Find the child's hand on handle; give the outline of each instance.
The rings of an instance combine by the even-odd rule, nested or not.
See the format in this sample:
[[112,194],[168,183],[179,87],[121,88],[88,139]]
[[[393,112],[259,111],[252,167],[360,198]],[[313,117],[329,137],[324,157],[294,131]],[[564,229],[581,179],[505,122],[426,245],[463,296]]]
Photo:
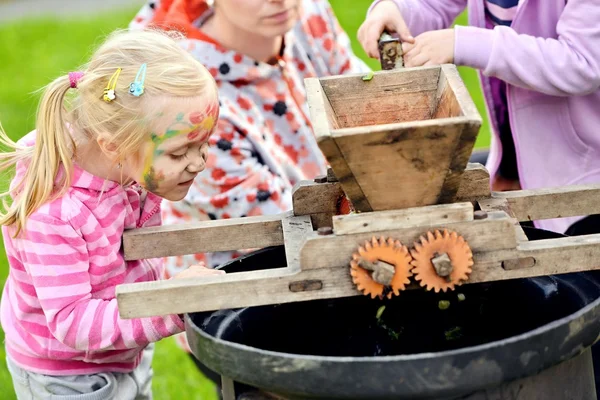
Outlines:
[[414,43],[402,43],[404,63],[406,67],[414,67],[445,64],[454,62],[454,46],[455,42],[454,35],[454,29],[440,30],[425,32],[415,38]]
[[181,272],[172,277],[171,279],[182,279],[208,276],[221,275],[225,274],[225,271],[205,267],[203,264],[197,264],[193,265]]
[[402,43],[414,43],[415,39],[411,35],[409,30],[398,8],[394,2],[390,0],[383,0],[373,8],[359,29],[357,35],[358,39],[368,56],[374,58],[379,58],[378,42],[381,35],[386,30],[389,34],[398,33]]

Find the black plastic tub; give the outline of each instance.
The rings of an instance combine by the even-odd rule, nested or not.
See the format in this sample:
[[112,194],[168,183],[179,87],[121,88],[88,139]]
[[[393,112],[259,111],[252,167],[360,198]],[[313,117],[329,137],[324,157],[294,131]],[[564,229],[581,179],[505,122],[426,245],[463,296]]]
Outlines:
[[[408,290],[391,300],[378,301],[363,296],[190,314],[186,316],[187,336],[194,355],[210,369],[235,380],[288,398],[343,399],[461,399],[479,391],[531,376],[579,355],[596,341],[600,331],[599,307],[600,287],[587,272],[462,286],[453,292],[438,294],[421,290]],[[221,267],[229,273],[286,266],[283,247],[274,247],[255,252]],[[554,238],[560,235],[525,227],[529,240]],[[444,310],[439,307],[439,300],[449,301],[450,306]],[[378,319],[376,314],[384,304],[385,308]]]

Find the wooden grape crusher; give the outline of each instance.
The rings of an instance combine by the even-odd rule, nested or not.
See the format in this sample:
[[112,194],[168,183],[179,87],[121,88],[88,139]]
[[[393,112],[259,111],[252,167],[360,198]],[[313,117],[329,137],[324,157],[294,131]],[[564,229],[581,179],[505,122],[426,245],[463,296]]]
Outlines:
[[282,215],[249,217],[127,231],[123,242],[127,260],[243,249],[258,249],[221,267],[228,274],[208,278],[120,285],[116,290],[121,317],[132,318],[185,313],[187,339],[196,358],[221,376],[223,399],[412,399],[585,400],[596,399],[590,347],[600,335],[600,286],[587,271],[599,269],[600,235],[568,237],[518,224],[525,221],[600,213],[600,185],[490,193],[489,175],[482,165],[468,163],[482,121],[454,65],[403,69],[397,40],[380,41],[383,70],[367,76],[348,75],[306,80],[311,119],[320,147],[331,165],[328,176],[298,183],[293,192],[293,210]]

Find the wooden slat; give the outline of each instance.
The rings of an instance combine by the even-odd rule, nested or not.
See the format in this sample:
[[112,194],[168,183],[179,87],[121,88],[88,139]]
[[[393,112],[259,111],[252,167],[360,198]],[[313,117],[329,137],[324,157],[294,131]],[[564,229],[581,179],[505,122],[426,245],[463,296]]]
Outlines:
[[[396,229],[374,233],[361,233],[327,237],[313,236],[308,238],[305,244],[302,248],[300,257],[302,269],[316,269],[347,264],[358,247],[374,236],[392,237],[409,247],[429,230],[433,231],[434,227],[413,227],[404,229]],[[489,251],[515,248],[517,244],[513,225],[505,213],[490,213],[487,219],[443,224],[436,224],[435,229],[446,229],[458,232],[469,244],[473,251]]]
[[346,74],[339,76],[326,77],[319,79],[325,94],[336,114],[340,127],[345,128],[387,124],[410,121],[417,121],[430,119],[435,108],[439,77],[441,69],[438,65],[433,67],[407,68],[391,71],[376,71],[371,80],[362,81],[363,74]]
[[289,292],[288,283],[294,280],[289,278],[298,273],[288,268],[277,268],[277,269],[235,273],[230,274],[198,278],[176,279],[120,285],[116,287],[116,295],[120,316],[125,319],[199,311],[241,307],[245,305],[252,305],[267,304],[272,300],[277,301],[276,294],[285,295]]
[[455,201],[474,201],[476,200],[490,197],[490,179],[488,170],[483,165],[475,163],[469,163],[462,175],[458,190],[456,194]]
[[280,215],[273,215],[209,221],[194,223],[163,226],[137,229],[125,232],[123,239],[123,247],[126,260],[131,260],[219,251],[236,250],[251,248],[259,248],[283,244],[283,235]]
[[336,129],[339,125],[335,116],[336,115],[324,93],[319,79],[315,78],[309,78],[305,80],[305,85],[307,93],[307,100],[314,132],[320,149],[326,157],[338,180],[342,186],[348,197],[352,199],[354,206],[361,211],[369,211],[372,209],[347,164],[331,134],[331,129]]
[[[516,250],[492,252],[478,254],[474,254],[475,267],[468,282],[474,283],[478,282],[525,278],[529,277],[554,275],[592,270],[600,270],[600,234],[579,236],[531,241],[519,244]],[[536,263],[531,267],[508,270],[502,269],[502,261],[507,260],[526,259],[533,258]],[[527,263],[523,265],[532,265]]]
[[424,227],[431,226],[435,224],[460,222],[473,220],[473,207],[472,203],[456,203],[454,204],[429,206],[405,209],[345,215],[341,215],[333,217],[333,226],[334,232],[337,236],[350,234],[374,232],[413,227]]
[[600,213],[600,184],[592,185],[577,185],[562,187],[542,189],[501,192],[493,192],[493,198],[506,200],[509,208],[516,218],[522,221],[531,221],[535,220],[587,215]]
[[438,203],[445,203],[450,202],[454,199],[456,192],[456,188],[461,185],[461,176],[465,168],[472,153],[482,120],[468,91],[461,79],[456,66],[452,65],[442,65],[441,69],[439,85],[439,94],[435,117],[439,118],[445,116],[446,114],[450,117],[465,116],[469,121],[462,125],[462,131],[454,149],[450,150],[452,157],[446,178],[444,182],[444,189],[438,199]]
[[300,181],[293,187],[292,196],[293,209],[295,215],[307,215],[321,213],[336,213],[337,201],[344,193],[340,184],[335,182],[331,183],[316,183],[312,181]]
[[482,120],[475,104],[466,86],[462,80],[456,66],[452,64],[441,65],[441,72],[440,77],[445,78],[447,85],[451,87],[452,91],[461,111],[461,115],[467,117],[472,121],[476,122],[478,120],[481,125]]
[[[292,198],[294,211],[295,215],[301,215],[325,213],[333,214],[336,210],[336,202],[339,197],[344,194],[340,184],[335,182],[319,183],[307,180],[298,182],[293,190]],[[489,173],[481,164],[469,163],[462,176],[460,186],[455,199],[456,202],[470,202],[482,199],[490,196],[489,181]]]

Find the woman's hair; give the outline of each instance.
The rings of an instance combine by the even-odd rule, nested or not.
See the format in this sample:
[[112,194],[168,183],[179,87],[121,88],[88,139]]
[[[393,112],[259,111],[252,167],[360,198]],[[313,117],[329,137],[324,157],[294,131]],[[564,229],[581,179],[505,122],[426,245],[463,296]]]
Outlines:
[[[16,235],[25,228],[26,219],[43,204],[63,194],[70,185],[72,177],[72,160],[76,152],[76,142],[70,132],[79,132],[85,135],[84,140],[95,141],[102,134],[115,149],[116,158],[115,165],[128,155],[135,154],[150,135],[148,123],[152,112],[157,113],[156,100],[165,97],[190,97],[205,96],[208,101],[217,101],[218,93],[215,83],[209,72],[184,49],[180,45],[177,40],[181,38],[178,33],[149,29],[141,31],[118,31],[111,34],[97,50],[87,65],[81,69],[82,75],[78,80],[72,96],[67,96],[67,92],[74,86],[74,76],[64,75],[51,82],[44,90],[37,113],[35,146],[29,147],[13,142],[0,128],[0,145],[9,148],[9,152],[0,153],[0,173],[21,161],[27,162],[27,169],[22,179],[9,190],[0,194],[4,206],[0,213],[0,225],[16,225]],[[144,91],[140,97],[129,94],[129,85],[135,81],[142,64],[146,64]],[[121,68],[115,89],[116,98],[108,103],[103,98],[105,89],[118,68]],[[7,205],[10,196],[13,204]]]

